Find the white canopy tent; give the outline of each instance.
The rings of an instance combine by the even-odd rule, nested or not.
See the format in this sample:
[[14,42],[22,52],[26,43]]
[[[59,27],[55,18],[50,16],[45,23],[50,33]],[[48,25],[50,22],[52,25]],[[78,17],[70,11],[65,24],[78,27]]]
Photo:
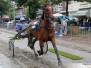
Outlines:
[[58,13],[53,14],[54,17],[64,16],[65,15]]
[[90,16],[90,11],[88,10],[79,10],[79,11],[69,14],[71,16]]

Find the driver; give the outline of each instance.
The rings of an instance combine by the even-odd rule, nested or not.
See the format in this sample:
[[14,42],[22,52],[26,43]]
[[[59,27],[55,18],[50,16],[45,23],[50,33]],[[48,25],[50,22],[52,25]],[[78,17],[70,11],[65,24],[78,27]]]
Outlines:
[[23,17],[20,18],[20,23],[16,24],[16,31],[19,32],[19,31],[24,29],[28,27],[28,23],[27,25],[25,18]]

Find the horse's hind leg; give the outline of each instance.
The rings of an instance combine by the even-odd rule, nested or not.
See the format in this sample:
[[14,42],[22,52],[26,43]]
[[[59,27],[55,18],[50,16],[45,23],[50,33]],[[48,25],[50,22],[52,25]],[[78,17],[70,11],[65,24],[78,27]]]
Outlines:
[[56,54],[58,62],[58,65],[62,67],[63,68],[64,68],[64,67],[61,60],[60,59],[59,55],[58,54],[58,50],[56,46],[54,41],[52,41],[52,44]]
[[34,52],[36,59],[38,56],[35,50],[34,46],[35,42],[39,39],[35,38],[32,42],[30,47]]
[[30,44],[32,43],[32,36],[30,35],[28,35],[28,45],[30,48]]
[[38,56],[38,54],[36,52],[34,47],[33,49],[35,56],[36,59]]
[[30,46],[31,49],[34,49],[34,45],[35,43],[38,39],[36,37],[34,40],[33,38]]

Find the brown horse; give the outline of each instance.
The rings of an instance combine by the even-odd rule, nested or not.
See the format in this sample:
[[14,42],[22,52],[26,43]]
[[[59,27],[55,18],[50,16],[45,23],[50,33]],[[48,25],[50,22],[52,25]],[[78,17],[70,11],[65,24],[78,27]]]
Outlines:
[[[38,51],[39,56],[40,55],[43,55],[43,51],[44,43],[48,41],[50,41],[52,44],[56,54],[58,60],[58,64],[61,65],[62,65],[62,63],[58,54],[58,50],[55,44],[55,39],[54,30],[53,21],[52,23],[53,15],[53,9],[51,4],[45,4],[43,10],[43,12],[39,26],[36,30],[32,29],[31,27],[27,30],[29,35],[28,36],[28,46],[30,46],[30,48],[34,50],[34,53],[36,57],[38,56],[36,52],[35,53],[34,44],[37,40],[39,40],[40,50],[41,51]],[[28,25],[31,26],[31,25],[32,24]]]

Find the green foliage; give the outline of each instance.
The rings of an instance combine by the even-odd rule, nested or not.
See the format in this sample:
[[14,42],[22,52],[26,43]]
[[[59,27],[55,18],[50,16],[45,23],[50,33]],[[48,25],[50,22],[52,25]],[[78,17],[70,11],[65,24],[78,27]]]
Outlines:
[[51,0],[53,4],[58,4],[62,2],[62,0]]
[[26,7],[25,10],[25,14],[26,18],[29,18],[29,9],[28,11],[29,7]]
[[[72,54],[61,51],[58,51],[58,54],[64,56],[73,60],[79,60],[84,59],[80,57]],[[49,52],[55,53],[54,49],[51,48],[47,50],[49,50]]]
[[15,19],[14,18],[14,11],[11,7],[7,12],[7,13],[11,20]]
[[11,0],[0,0],[0,12],[5,13],[3,12],[7,12],[10,7],[12,7],[10,1]]

